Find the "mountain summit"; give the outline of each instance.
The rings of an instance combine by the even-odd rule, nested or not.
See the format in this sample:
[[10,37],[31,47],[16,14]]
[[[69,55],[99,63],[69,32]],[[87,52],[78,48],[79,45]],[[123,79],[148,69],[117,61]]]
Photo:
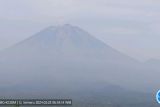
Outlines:
[[58,45],[58,48],[68,45],[74,45],[74,47],[88,48],[95,47],[102,48],[106,45],[105,44],[101,42],[92,36],[91,37],[88,33],[81,29],[77,27],[68,24],[61,26],[55,26],[57,27],[51,26],[41,31],[35,35],[28,39],[24,41],[24,43],[29,44],[42,46],[51,47],[57,47]]
[[36,34],[25,40],[21,42],[21,45],[30,45],[34,46],[32,47],[37,46],[36,48],[41,46],[42,47],[47,48],[51,47],[58,48],[65,46],[71,46],[77,48],[102,48],[106,47],[106,45],[92,36],[90,34],[83,30],[78,27],[73,26],[68,24],[66,24],[62,26],[52,26],[48,27]]
[[20,57],[20,59],[28,58],[35,59],[35,56],[40,56],[38,57],[44,58],[48,57],[48,59],[54,58],[65,59],[67,59],[64,61],[74,60],[78,61],[80,60],[84,62],[91,60],[93,60],[90,62],[98,62],[96,61],[102,62],[117,63],[121,64],[126,63],[124,64],[139,62],[132,58],[123,54],[107,45],[93,36],[89,34],[89,33],[78,27],[67,24],[66,24],[62,26],[52,26],[48,27],[34,35],[27,39],[15,45],[9,49],[7,50],[11,52],[8,52],[4,54],[12,53],[11,57],[12,56],[16,56]]

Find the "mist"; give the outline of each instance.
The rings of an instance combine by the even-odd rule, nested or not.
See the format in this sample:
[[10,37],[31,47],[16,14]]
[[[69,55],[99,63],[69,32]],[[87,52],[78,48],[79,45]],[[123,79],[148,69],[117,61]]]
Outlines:
[[159,1],[155,0],[138,0],[134,1],[120,0],[122,1],[114,0],[84,0],[86,1],[80,0],[37,0],[31,1],[33,0],[24,0],[23,2],[20,0],[8,1],[10,0],[0,0],[0,23],[1,21],[0,30],[0,49],[2,50],[15,44],[25,39],[39,31],[44,28],[48,26],[55,25],[71,24],[79,26],[84,29],[91,33],[99,39],[122,52],[139,60],[144,61],[149,59],[154,58],[158,59],[160,54],[159,49],[159,17]]

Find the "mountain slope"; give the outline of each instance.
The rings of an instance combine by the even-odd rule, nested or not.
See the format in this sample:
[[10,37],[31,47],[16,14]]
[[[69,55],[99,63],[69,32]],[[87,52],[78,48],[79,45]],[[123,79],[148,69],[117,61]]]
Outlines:
[[31,56],[41,54],[44,56],[48,54],[48,55],[52,55],[49,57],[54,57],[52,56],[64,58],[70,57],[70,58],[66,60],[78,59],[77,58],[86,60],[87,56],[87,59],[91,59],[92,61],[96,60],[97,62],[100,58],[100,61],[103,60],[107,62],[119,63],[123,63],[128,64],[129,62],[132,63],[137,63],[139,62],[117,51],[89,34],[83,30],[77,27],[66,24],[68,25],[53,27],[52,26],[45,29],[33,36],[15,45],[9,49],[7,50],[11,52],[7,52],[6,50],[5,54],[8,58],[7,53],[12,53],[12,56],[19,56],[17,57],[23,56],[20,58],[28,58],[26,54],[30,55]]
[[[85,31],[77,27],[70,25],[63,25],[65,26],[49,27],[45,29],[25,40],[7,49],[0,53],[0,89],[4,89],[3,90],[4,95],[11,91],[15,95],[19,95],[16,93],[25,93],[22,95],[30,96],[34,94],[36,95],[39,93],[43,96],[48,95],[61,96],[74,95],[74,93],[84,93],[85,98],[87,94],[84,90],[94,91],[100,93],[100,95],[105,95],[110,92],[109,88],[102,88],[107,86],[114,90],[114,85],[120,86],[128,89],[137,90],[142,90],[144,91],[156,89],[158,87],[156,79],[156,73],[149,74],[150,70],[146,69],[141,64],[141,63],[128,56],[125,55],[105,44],[91,35]],[[113,84],[113,87],[109,85],[109,87],[107,83]],[[124,90],[118,87],[118,89],[123,91]],[[147,84],[150,83],[150,85]],[[92,93],[89,94],[92,95]]]

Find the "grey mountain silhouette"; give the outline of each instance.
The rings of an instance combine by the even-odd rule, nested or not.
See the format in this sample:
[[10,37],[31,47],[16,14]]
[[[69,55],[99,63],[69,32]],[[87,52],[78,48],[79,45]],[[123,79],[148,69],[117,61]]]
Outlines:
[[[5,50],[0,53],[0,74],[0,89],[4,96],[9,95],[25,97],[24,96],[30,97],[37,96],[47,96],[64,97],[68,96],[79,99],[79,97],[74,96],[79,96],[87,98],[87,96],[91,96],[93,94],[100,97],[104,95],[104,96],[110,93],[110,98],[116,91],[115,98],[117,94],[119,99],[122,93],[135,93],[127,90],[144,90],[146,91],[155,89],[158,86],[153,77],[156,77],[154,73],[153,74],[147,73],[151,69],[146,69],[140,62],[120,52],[99,40],[82,29],[78,27],[67,24],[62,26],[51,26],[24,40]],[[148,85],[148,81],[153,84]],[[98,95],[95,93],[99,93]]]

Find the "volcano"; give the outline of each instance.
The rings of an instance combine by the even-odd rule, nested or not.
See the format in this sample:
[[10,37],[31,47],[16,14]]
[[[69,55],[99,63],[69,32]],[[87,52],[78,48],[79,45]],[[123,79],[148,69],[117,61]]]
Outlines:
[[[48,56],[48,59],[56,57],[54,58],[66,59],[66,61],[77,60],[86,61],[86,59],[92,60],[91,62],[96,61],[94,62],[98,61],[102,62],[102,60],[106,62],[115,63],[124,63],[126,64],[131,63],[135,63],[139,62],[135,60],[134,59],[119,52],[104,43],[93,36],[91,35],[87,32],[77,27],[67,24],[66,25],[60,26],[51,26],[45,29],[25,40],[15,45],[9,49],[7,50],[11,52],[9,52],[5,51],[5,55],[7,57],[12,56],[9,58],[19,58],[17,59],[31,58],[32,60],[39,56],[40,57],[42,58]],[[11,54],[13,55],[6,55],[7,53]]]
[[[155,77],[155,75],[150,75],[148,69],[146,70],[140,62],[120,52],[99,40],[82,29],[78,27],[67,24],[62,26],[51,26],[24,40],[18,43],[7,49],[1,51],[0,56],[0,92],[5,96],[22,97],[45,96],[66,97],[66,96],[70,97],[81,96],[76,98],[90,98],[94,96],[98,96],[101,97],[107,95],[114,96],[110,93],[120,96],[116,98],[119,98],[123,94],[129,92],[126,90],[145,89],[151,89],[155,88],[155,80],[149,79]],[[153,83],[152,86],[148,86],[148,82]]]

